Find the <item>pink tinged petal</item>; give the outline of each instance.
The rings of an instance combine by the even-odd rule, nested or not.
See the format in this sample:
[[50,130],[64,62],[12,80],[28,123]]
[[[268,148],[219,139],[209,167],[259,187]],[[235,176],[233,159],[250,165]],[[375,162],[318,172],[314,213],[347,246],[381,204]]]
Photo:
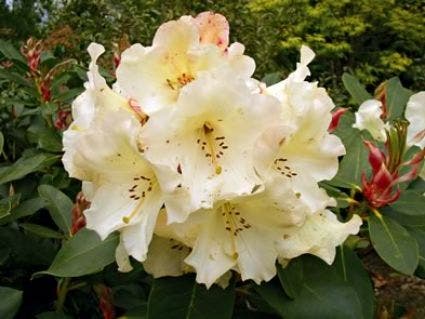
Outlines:
[[229,43],[229,25],[227,20],[224,16],[220,14],[216,14],[212,12],[201,12],[195,19],[195,21],[199,31],[200,43],[209,43],[217,45],[220,49],[225,50]]

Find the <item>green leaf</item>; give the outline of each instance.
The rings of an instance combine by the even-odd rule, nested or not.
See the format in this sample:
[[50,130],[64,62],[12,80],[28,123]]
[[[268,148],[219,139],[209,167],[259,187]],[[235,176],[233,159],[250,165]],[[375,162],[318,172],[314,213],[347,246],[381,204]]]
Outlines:
[[52,240],[38,237],[28,233],[26,234],[16,229],[9,227],[0,227],[0,249],[10,249],[10,254],[6,257],[11,264],[18,265],[21,267],[26,267],[30,266],[45,267],[51,264],[57,250],[57,245]]
[[15,83],[18,84],[28,87],[31,87],[32,85],[30,82],[19,74],[15,72],[6,70],[4,69],[0,69],[0,79],[5,79]]
[[2,219],[9,216],[12,208],[12,204],[9,198],[5,198],[1,200],[0,201],[0,218]]
[[42,185],[38,187],[38,192],[40,196],[44,200],[52,218],[55,222],[58,227],[67,235],[69,234],[71,226],[71,214],[73,206],[73,202],[63,193],[54,187],[49,185]]
[[347,247],[340,245],[334,264],[343,280],[356,290],[357,295],[361,302],[362,308],[363,318],[374,318],[374,302],[375,300],[373,288],[370,278],[357,254]]
[[349,92],[355,103],[359,105],[363,102],[365,101],[373,98],[367,91],[363,85],[358,81],[358,79],[351,75],[345,72],[342,76],[342,80],[345,88]]
[[14,220],[15,219],[16,219],[31,215],[38,211],[39,210],[45,207],[45,200],[39,197],[35,198],[29,199],[20,203],[20,205],[13,209],[12,210],[11,214]]
[[368,162],[368,151],[363,142],[362,134],[358,131],[353,131],[350,139],[345,142],[347,143],[345,146],[346,150],[346,154],[340,163],[338,173],[329,183],[335,186],[351,188],[355,186],[360,186],[362,173],[365,173],[367,177],[371,170],[370,166]]
[[344,280],[335,267],[329,266],[319,259],[308,255],[300,257],[301,262],[294,264],[290,263],[288,267],[282,270],[292,272],[291,267],[300,267],[302,272],[302,280],[296,283],[299,289],[296,296],[292,300],[286,295],[281,287],[276,280],[256,287],[258,292],[275,310],[279,315],[286,319],[291,319],[330,318],[335,319],[344,318],[366,318],[363,316],[361,300],[355,288],[349,282]]
[[401,214],[413,216],[421,216],[425,217],[425,197],[414,191],[408,190],[403,192],[399,199],[391,205],[390,204],[391,208]]
[[387,93],[387,105],[389,120],[393,120],[397,118],[403,117],[404,111],[408,100],[412,94],[411,91],[403,87],[398,77],[394,77],[387,81],[386,87]]
[[154,280],[148,301],[147,319],[178,319],[182,318],[191,319],[224,319],[232,317],[233,307],[235,296],[233,284],[225,289],[223,289],[216,285],[207,290],[205,286],[196,283],[193,276],[184,276],[176,278],[168,277]]
[[299,297],[299,293],[302,288],[303,275],[302,266],[296,264],[302,263],[302,261],[299,257],[295,259],[290,261],[291,266],[284,269],[282,267],[279,263],[277,266],[277,271],[279,280],[286,294],[292,299]]
[[62,150],[62,141],[60,136],[57,131],[56,131],[52,129],[44,128],[37,131],[36,135],[38,146],[41,149],[53,152],[61,152]]
[[59,239],[64,238],[62,234],[47,227],[35,224],[29,223],[22,223],[18,225],[27,231],[28,231],[38,236],[46,238],[54,238]]
[[5,319],[13,319],[19,308],[22,302],[22,298],[23,294],[22,291],[17,290],[8,287],[0,286],[0,318]]
[[363,142],[366,139],[372,140],[370,136],[367,132],[356,129],[352,127],[354,120],[354,114],[351,112],[346,112],[342,117],[339,125],[335,133],[339,137],[341,138],[346,150],[346,154],[340,162],[338,173],[329,183],[334,186],[347,188],[351,188],[357,185],[361,185],[361,176],[364,171],[367,176],[371,169],[368,160],[368,151]]
[[17,49],[10,43],[0,39],[0,51],[6,58],[24,63],[25,65],[26,63],[25,59]]
[[374,215],[371,215],[368,222],[369,224],[369,231],[372,244],[378,254],[388,265],[402,273],[412,275],[417,267],[419,258],[418,245],[415,239],[408,233],[406,229],[391,218],[381,215],[378,217]]
[[60,102],[65,103],[70,103],[74,100],[76,96],[80,94],[83,90],[82,88],[72,88],[74,89],[70,89],[54,97],[54,99]]
[[411,236],[415,239],[418,244],[419,250],[419,263],[418,268],[416,271],[416,275],[417,273],[420,277],[425,278],[425,230],[418,229],[414,228],[408,228],[408,230]]
[[3,168],[0,172],[0,184],[2,184],[19,179],[29,174],[39,170],[43,167],[48,163],[59,158],[58,156],[54,156],[46,154],[38,154],[32,157],[23,157],[18,160],[13,164],[9,166]]
[[119,240],[118,234],[112,234],[102,241],[98,235],[94,231],[86,229],[81,229],[78,233],[63,245],[50,266],[48,270],[36,273],[36,275],[44,274],[48,274],[59,277],[78,277],[94,273],[100,271],[106,266],[115,261],[115,250]]
[[144,305],[134,308],[125,313],[124,315],[118,318],[119,319],[146,319],[147,317],[147,306],[145,303]]

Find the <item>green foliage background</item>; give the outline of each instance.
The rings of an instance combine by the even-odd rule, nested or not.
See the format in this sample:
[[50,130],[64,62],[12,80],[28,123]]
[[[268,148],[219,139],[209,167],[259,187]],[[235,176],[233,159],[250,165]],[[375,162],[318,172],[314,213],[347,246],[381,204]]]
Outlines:
[[339,103],[347,103],[340,79],[345,70],[351,72],[370,88],[377,86],[381,80],[398,74],[405,86],[416,90],[425,87],[425,3],[420,0],[319,0],[240,0],[236,1],[220,0],[193,1],[181,0],[125,0],[121,1],[103,0],[77,0],[61,1],[45,0],[40,1],[28,0],[13,1],[13,10],[8,9],[4,0],[0,6],[0,35],[15,40],[23,40],[30,35],[48,38],[66,26],[70,27],[71,33],[54,38],[53,42],[59,45],[55,48],[65,56],[86,59],[85,49],[91,41],[97,41],[109,48],[125,34],[131,43],[140,42],[148,46],[157,27],[165,21],[187,14],[196,14],[202,11],[211,10],[224,14],[230,22],[232,40],[245,43],[248,54],[254,57],[257,62],[256,76],[262,79],[267,73],[276,72],[283,77],[293,69],[300,45],[306,42],[317,54],[317,59],[312,67],[313,76],[324,86],[328,88]]

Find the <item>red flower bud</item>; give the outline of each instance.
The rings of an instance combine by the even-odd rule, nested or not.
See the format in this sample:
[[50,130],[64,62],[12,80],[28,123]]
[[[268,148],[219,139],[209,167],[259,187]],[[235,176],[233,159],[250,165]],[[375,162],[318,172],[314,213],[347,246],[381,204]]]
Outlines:
[[381,150],[375,146],[375,145],[368,141],[364,141],[364,143],[369,150],[369,154],[368,159],[373,171],[373,174],[376,174],[377,171],[380,170],[382,165],[385,164],[386,158],[382,151]]
[[348,111],[348,108],[339,108],[339,109],[333,112],[332,115],[332,119],[330,124],[328,128],[328,132],[331,133],[333,132],[337,129],[340,119],[344,113]]

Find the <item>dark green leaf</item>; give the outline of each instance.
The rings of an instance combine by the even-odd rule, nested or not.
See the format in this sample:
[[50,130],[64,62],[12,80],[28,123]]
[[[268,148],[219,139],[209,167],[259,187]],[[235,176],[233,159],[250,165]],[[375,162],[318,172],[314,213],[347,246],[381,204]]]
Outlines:
[[412,275],[417,267],[419,255],[418,246],[414,238],[409,234],[405,228],[392,219],[381,215],[378,217],[372,214],[369,219],[369,231],[372,243],[379,256],[389,265],[395,269],[405,274]]
[[11,214],[10,213],[12,208],[12,204],[9,198],[5,198],[1,200],[0,201],[0,219],[2,219],[6,217]]
[[394,77],[387,81],[386,89],[387,91],[387,105],[389,120],[394,120],[394,119],[402,117],[408,100],[412,94],[411,91],[403,87],[398,77]]
[[52,162],[54,160],[60,157],[46,154],[38,154],[32,157],[21,158],[11,165],[3,168],[0,172],[0,184],[2,184],[15,180],[19,179],[33,172],[37,171],[43,167],[48,163]]
[[19,74],[14,72],[3,69],[0,69],[0,79],[5,79],[13,82],[20,85],[27,86],[31,86],[31,83],[26,79]]
[[399,199],[390,207],[399,213],[404,215],[423,216],[425,217],[425,197],[422,195],[414,191],[407,190],[403,192]]
[[147,317],[147,305],[145,304],[143,305],[130,310],[123,315],[124,316],[119,317],[119,319],[146,319]]
[[55,100],[56,100],[63,103],[70,103],[74,100],[76,96],[80,94],[83,90],[82,88],[75,88],[66,91],[56,96],[55,95]]
[[23,63],[26,64],[26,62],[24,58],[18,50],[10,43],[0,39],[0,51],[7,59],[18,61]]
[[0,227],[0,249],[10,249],[10,253],[8,257],[8,262],[15,265],[19,265],[20,267],[28,265],[37,266],[42,266],[44,267],[50,264],[54,257],[57,250],[57,245],[52,240],[38,237],[31,234],[25,234],[18,230],[8,227]]
[[292,299],[298,297],[300,292],[302,288],[303,276],[303,270],[302,266],[298,265],[303,261],[299,258],[290,261],[291,266],[284,269],[279,265],[277,265],[277,269],[278,277],[283,288],[286,294]]
[[13,319],[21,304],[22,300],[22,295],[23,295],[22,291],[17,290],[8,287],[0,286],[0,318],[5,319]]
[[48,185],[42,185],[38,187],[38,192],[40,196],[44,200],[52,218],[60,229],[67,235],[69,234],[71,225],[71,214],[73,203],[66,195],[59,190],[52,186]]
[[423,215],[412,215],[404,214],[395,210],[392,207],[388,206],[381,209],[382,213],[383,214],[388,217],[389,217],[394,220],[398,223],[403,226],[407,226],[425,230],[425,216]]
[[59,277],[78,277],[94,273],[100,271],[106,266],[115,261],[115,250],[118,243],[118,235],[114,233],[104,240],[102,241],[98,235],[94,231],[86,229],[81,229],[78,233],[62,246],[48,270],[36,274],[48,274]]
[[343,246],[340,246],[334,264],[343,280],[356,290],[358,298],[360,299],[362,307],[363,318],[367,319],[368,318],[372,319],[374,316],[374,293],[372,284],[370,278],[357,254],[347,247]]
[[358,80],[358,79],[351,75],[347,73],[344,73],[342,77],[343,84],[346,89],[350,94],[356,104],[360,105],[362,103],[367,100],[372,99],[372,96],[367,92],[365,88]]
[[33,198],[22,202],[20,205],[13,209],[12,210],[11,214],[14,219],[16,219],[34,214],[36,212],[41,209],[45,207],[45,202],[43,198],[37,197],[38,198]]
[[364,318],[363,314],[361,301],[355,288],[348,282],[343,280],[342,276],[338,273],[337,268],[326,265],[324,262],[313,256],[304,256],[299,257],[303,262],[295,264],[289,264],[288,268],[283,271],[291,271],[289,267],[301,267],[302,274],[302,281],[295,284],[300,288],[293,300],[288,297],[278,283],[274,281],[257,286],[256,289],[260,294],[276,311],[281,316],[286,319],[299,318],[307,319],[312,318],[331,318],[335,319],[344,318]]
[[425,230],[423,230],[415,228],[408,228],[408,230],[411,236],[417,241],[419,249],[419,265],[417,271],[418,275],[425,279]]
[[28,231],[38,236],[48,238],[54,238],[59,239],[64,238],[62,234],[47,227],[35,224],[29,223],[22,223],[18,225],[27,231]]
[[363,142],[363,135],[360,131],[353,129],[351,132],[351,137],[344,142],[346,150],[346,154],[340,163],[338,173],[329,183],[336,186],[350,188],[361,185],[361,179],[362,173],[365,173],[367,177],[371,169],[368,160],[368,151]]
[[131,284],[115,286],[112,290],[113,295],[113,299],[114,305],[124,309],[132,309],[144,305],[146,306],[147,296],[143,287],[136,283],[131,283]]
[[192,276],[184,276],[175,278],[169,277],[154,280],[148,302],[147,319],[178,319],[182,318],[191,319],[224,319],[232,317],[233,307],[235,297],[233,284],[224,290],[216,285],[212,286],[209,290],[205,286],[197,284]]

